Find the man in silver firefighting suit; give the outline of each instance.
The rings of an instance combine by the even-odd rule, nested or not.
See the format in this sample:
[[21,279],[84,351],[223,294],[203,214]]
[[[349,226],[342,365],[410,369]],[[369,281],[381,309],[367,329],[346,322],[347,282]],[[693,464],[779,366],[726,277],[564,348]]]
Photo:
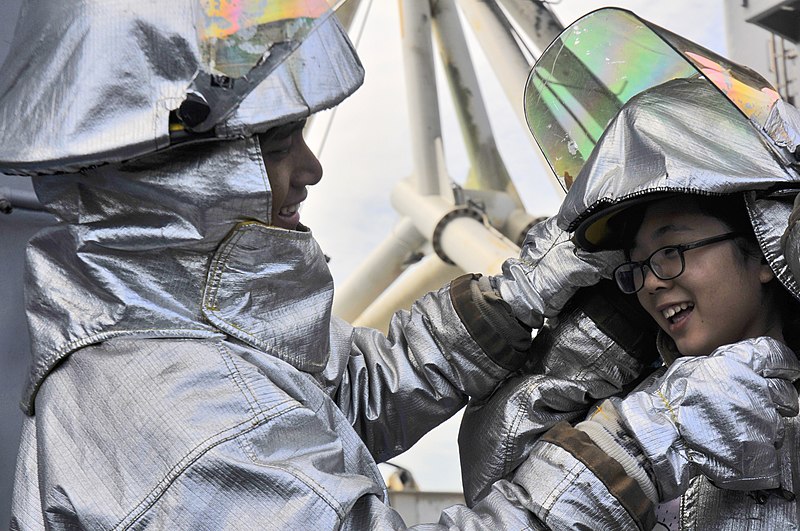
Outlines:
[[[782,300],[779,339],[738,335],[742,340],[703,353],[683,351],[673,336],[682,338],[677,313],[697,331],[710,307],[696,308],[684,291],[653,311],[661,316],[657,345],[664,365],[636,389],[587,408],[560,398],[582,393],[580,382],[608,369],[600,363],[571,368],[575,378],[554,382],[546,372],[511,377],[487,400],[473,400],[466,410],[459,439],[465,488],[468,504],[478,506],[502,497],[496,480],[534,473],[540,480],[528,491],[540,529],[652,529],[658,520],[658,529],[759,530],[794,529],[800,526],[800,424],[797,393],[791,383],[798,378],[797,335],[800,229],[795,212],[787,226],[800,182],[796,154],[800,145],[800,111],[785,103],[760,77],[622,10],[600,10],[575,23],[542,55],[531,73],[526,91],[526,110],[532,132],[569,191],[557,217],[558,226],[573,233],[578,246],[588,250],[630,248],[619,229],[636,211],[669,204],[668,220],[680,219],[682,204],[690,211],[718,196],[746,210],[744,227],[754,235],[763,291]],[[641,272],[639,284],[623,275],[634,293],[647,278],[653,292],[664,290],[699,258],[688,244],[680,248],[680,269],[666,275],[654,261],[659,249],[650,249],[626,271]],[[585,111],[605,129],[595,142],[584,136],[592,125],[588,120],[573,128],[566,116],[576,117]],[[615,87],[618,111],[603,97],[602,88]],[[552,96],[569,87],[571,100]],[[585,343],[583,348],[598,353],[602,346]],[[711,310],[736,313],[738,306]],[[502,291],[505,279],[493,279]],[[719,236],[693,246],[722,240]],[[762,316],[775,310],[762,306]],[[655,225],[659,231],[677,229]],[[615,69],[625,62],[630,70]]]
[[[298,223],[297,205],[322,172],[302,138],[302,122],[310,113],[336,105],[360,85],[364,73],[352,47],[325,1],[263,2],[32,0],[24,4],[9,56],[0,76],[0,171],[33,176],[37,196],[59,223],[34,236],[27,251],[26,308],[34,357],[22,406],[26,414],[16,473],[11,525],[12,529],[275,529],[403,528],[400,518],[387,504],[386,489],[376,464],[403,451],[474,397],[483,398],[510,372],[528,361],[532,327],[557,314],[574,292],[609,275],[616,254],[577,255],[571,245],[552,246],[565,235],[551,223],[540,225],[506,283],[502,301],[485,277],[468,274],[394,316],[388,337],[331,318],[332,282],[325,260],[310,232]],[[442,515],[440,526],[520,528],[531,524],[533,504],[524,494],[540,480],[534,473],[498,483],[503,498],[470,509],[457,505]],[[591,375],[598,388],[592,399],[607,397],[638,376],[643,364],[633,350],[607,336],[579,309],[572,335],[605,344],[607,372]]]

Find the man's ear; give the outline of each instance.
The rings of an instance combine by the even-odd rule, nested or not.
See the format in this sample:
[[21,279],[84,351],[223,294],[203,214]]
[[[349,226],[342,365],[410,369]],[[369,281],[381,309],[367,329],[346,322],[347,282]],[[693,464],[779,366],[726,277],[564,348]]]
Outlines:
[[762,284],[766,284],[773,280],[775,277],[774,273],[768,263],[762,263],[759,267],[759,279]]

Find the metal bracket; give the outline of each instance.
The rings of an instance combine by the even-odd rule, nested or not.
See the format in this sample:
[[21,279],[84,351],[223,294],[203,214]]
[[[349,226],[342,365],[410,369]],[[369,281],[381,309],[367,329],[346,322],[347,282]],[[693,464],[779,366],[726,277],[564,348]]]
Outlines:
[[433,232],[431,240],[433,249],[439,258],[447,264],[456,265],[445,253],[441,245],[441,236],[447,224],[454,219],[461,217],[469,217],[477,220],[486,226],[487,220],[485,214],[474,207],[461,207],[453,210],[444,215],[438,222]]

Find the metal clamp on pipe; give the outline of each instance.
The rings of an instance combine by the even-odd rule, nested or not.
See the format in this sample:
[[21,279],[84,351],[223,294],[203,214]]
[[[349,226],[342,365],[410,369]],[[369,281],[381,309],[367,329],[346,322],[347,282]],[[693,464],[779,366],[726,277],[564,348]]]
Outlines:
[[463,217],[467,217],[472,218],[486,225],[486,215],[475,207],[459,207],[449,212],[442,217],[436,225],[433,231],[431,242],[434,251],[441,260],[452,265],[457,265],[446,254],[441,244],[441,238],[445,228],[449,222],[456,218]]

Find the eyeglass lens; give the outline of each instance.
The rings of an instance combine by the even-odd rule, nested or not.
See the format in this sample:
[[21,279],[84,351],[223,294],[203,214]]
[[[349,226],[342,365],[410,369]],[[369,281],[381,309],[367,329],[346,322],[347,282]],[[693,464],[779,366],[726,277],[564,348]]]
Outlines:
[[684,252],[693,249],[733,238],[738,234],[734,232],[727,233],[686,244],[664,247],[657,250],[645,260],[640,262],[628,262],[621,265],[614,271],[614,277],[619,287],[624,293],[631,294],[638,292],[644,285],[645,272],[644,268],[648,267],[656,277],[662,280],[668,280],[678,277],[683,273],[685,266]]
[[641,263],[632,262],[621,265],[615,272],[615,278],[621,290],[626,293],[635,293],[644,286],[644,267],[647,266],[659,278],[663,280],[669,280],[678,276],[683,272],[684,264],[682,252],[678,247],[667,247],[658,250],[645,261]]

